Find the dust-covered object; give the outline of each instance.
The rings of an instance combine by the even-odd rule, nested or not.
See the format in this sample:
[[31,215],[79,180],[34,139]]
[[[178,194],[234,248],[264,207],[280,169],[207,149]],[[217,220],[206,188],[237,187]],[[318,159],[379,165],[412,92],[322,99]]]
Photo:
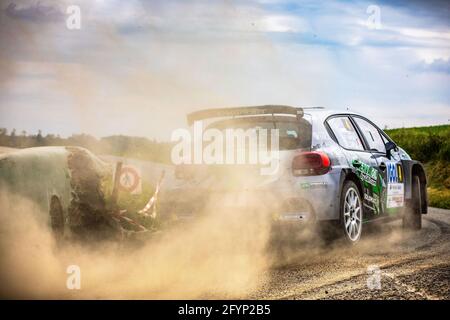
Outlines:
[[86,149],[78,147],[39,147],[20,150],[6,154],[0,155],[0,186],[1,190],[22,196],[31,200],[33,204],[37,206],[41,221],[49,225],[58,239],[65,238],[85,240],[92,239],[117,239],[132,238],[134,232],[147,232],[148,230],[139,223],[126,215],[127,211],[118,207],[111,200],[109,188],[113,178],[113,165],[103,161]]
[[104,164],[97,159],[88,151],[84,149],[72,147],[66,147],[69,152],[68,157],[68,166],[71,178],[70,182],[72,189],[72,195],[68,211],[68,224],[71,232],[77,236],[86,237],[98,236],[107,237],[118,230],[111,223],[111,215],[107,210],[104,191],[102,189],[102,179],[111,172],[106,169]]
[[[0,155],[0,186],[1,190],[20,195],[31,200],[34,205],[40,208],[39,212],[49,212],[50,208],[50,200],[54,195],[65,209],[69,205],[71,196],[70,173],[67,164],[67,157],[68,153],[66,149],[62,147],[42,147],[19,150]],[[46,215],[43,219],[49,219]]]

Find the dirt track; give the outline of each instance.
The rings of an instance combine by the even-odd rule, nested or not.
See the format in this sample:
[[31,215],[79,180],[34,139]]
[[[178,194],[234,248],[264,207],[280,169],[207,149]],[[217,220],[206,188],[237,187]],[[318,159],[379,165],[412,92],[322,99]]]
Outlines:
[[0,146],[0,154],[7,153],[17,150],[16,148],[12,148]]
[[[350,250],[341,248],[329,250],[322,248],[318,249],[307,247],[305,251],[318,251],[313,254],[298,249],[299,253],[294,259],[285,264],[271,269],[261,281],[260,287],[246,298],[255,299],[450,299],[450,211],[430,208],[428,214],[423,216],[423,229],[417,233],[407,234],[402,232],[400,221],[390,223],[383,226],[382,230],[373,232],[363,241],[359,247]],[[367,285],[368,273],[367,269],[369,265],[378,265],[381,274],[380,289],[369,289]]]

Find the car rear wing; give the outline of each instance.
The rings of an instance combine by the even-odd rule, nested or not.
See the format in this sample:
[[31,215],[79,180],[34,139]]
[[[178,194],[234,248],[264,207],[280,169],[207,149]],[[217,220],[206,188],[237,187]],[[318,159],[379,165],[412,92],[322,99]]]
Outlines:
[[229,117],[253,115],[274,114],[283,114],[294,115],[299,118],[303,117],[303,109],[296,107],[280,105],[264,105],[260,106],[255,106],[237,107],[225,108],[207,109],[194,112],[187,115],[187,119],[188,125],[192,125],[196,121],[198,121],[210,118],[221,117]]

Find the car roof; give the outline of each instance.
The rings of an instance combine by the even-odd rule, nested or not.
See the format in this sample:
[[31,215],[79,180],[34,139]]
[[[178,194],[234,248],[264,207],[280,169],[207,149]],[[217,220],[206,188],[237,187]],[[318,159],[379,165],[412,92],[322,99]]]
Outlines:
[[329,109],[321,107],[302,107],[303,111],[304,109],[304,114],[309,114],[314,117],[324,120],[330,116],[340,114],[346,114],[357,115],[364,116],[356,112],[350,110],[336,109]]
[[[304,107],[281,105],[262,105],[260,106],[232,107],[228,108],[203,109],[193,112],[187,115],[189,125],[190,124],[197,119],[204,119],[218,117],[219,115],[224,117],[233,115],[229,112],[237,112],[236,115],[239,116],[244,115],[243,111],[250,112],[249,115],[253,115],[252,109],[260,110],[265,112],[258,112],[258,114],[269,114],[276,110],[272,113],[293,113],[310,115],[319,120],[323,121],[331,115],[346,114],[364,116],[356,112],[350,110],[338,109],[330,109],[322,107],[314,107],[308,106]],[[275,111],[281,108],[280,112]]]

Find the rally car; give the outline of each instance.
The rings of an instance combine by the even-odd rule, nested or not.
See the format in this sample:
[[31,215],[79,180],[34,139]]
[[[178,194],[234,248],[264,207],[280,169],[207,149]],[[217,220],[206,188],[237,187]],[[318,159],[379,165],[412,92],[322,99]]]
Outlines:
[[278,169],[271,175],[262,175],[255,165],[242,164],[229,166],[222,164],[181,163],[176,167],[177,184],[170,190],[165,191],[161,201],[166,203],[167,211],[181,219],[190,219],[197,216],[207,202],[222,207],[244,208],[259,207],[270,213],[274,224],[313,224],[331,225],[348,244],[355,244],[361,239],[366,223],[402,217],[404,229],[421,229],[421,214],[427,213],[427,182],[424,168],[420,162],[414,160],[385,133],[371,121],[358,113],[347,111],[335,111],[322,108],[306,108],[272,105],[252,107],[242,107],[201,110],[188,115],[189,125],[199,121],[209,122],[204,127],[220,130],[258,128],[279,129]]

